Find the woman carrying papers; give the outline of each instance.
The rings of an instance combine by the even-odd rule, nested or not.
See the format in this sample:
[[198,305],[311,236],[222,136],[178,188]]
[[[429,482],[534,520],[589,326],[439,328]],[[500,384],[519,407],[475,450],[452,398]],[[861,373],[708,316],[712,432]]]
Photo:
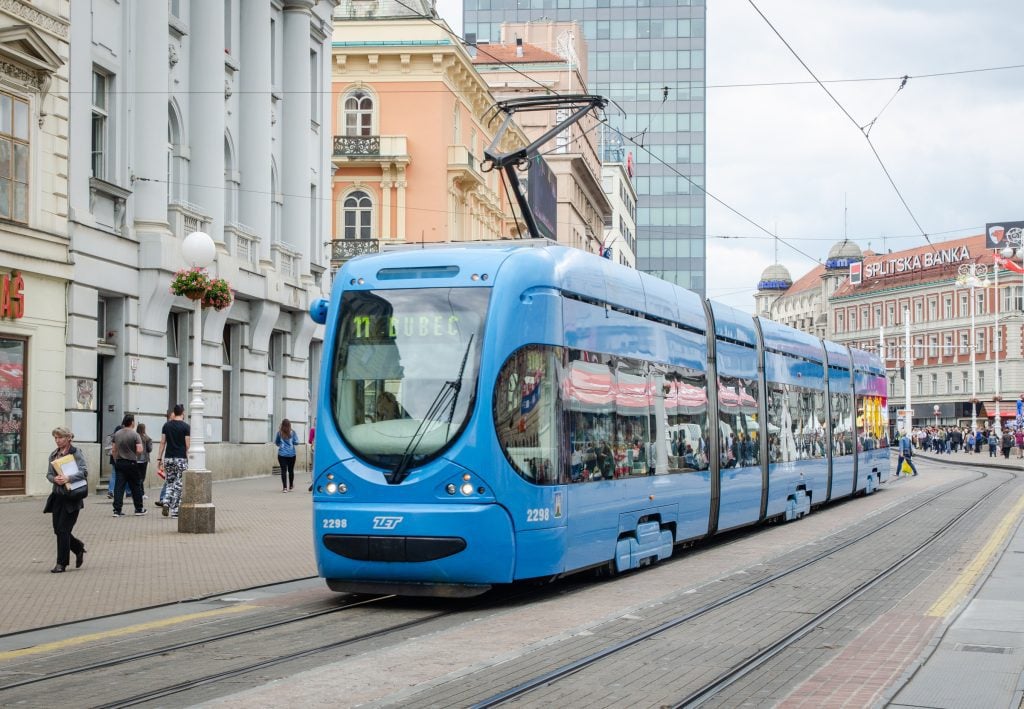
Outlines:
[[57,427],[52,432],[57,448],[48,457],[47,478],[53,485],[53,489],[47,500],[44,511],[52,514],[53,529],[57,539],[57,563],[50,573],[63,573],[70,562],[70,554],[74,552],[76,568],[81,567],[84,561],[85,547],[81,540],[73,536],[72,531],[81,510],[84,506],[83,500],[88,494],[87,468],[85,459],[79,450],[70,444],[74,435],[66,427]]

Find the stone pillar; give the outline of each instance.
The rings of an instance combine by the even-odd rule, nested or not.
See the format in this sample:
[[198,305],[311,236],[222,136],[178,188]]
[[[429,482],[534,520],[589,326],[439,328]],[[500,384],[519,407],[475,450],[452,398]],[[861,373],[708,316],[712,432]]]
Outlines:
[[253,228],[261,238],[259,257],[263,260],[270,260],[271,224],[271,155],[272,151],[271,98],[272,83],[270,34],[271,4],[262,0],[243,2],[241,16],[240,101],[241,119],[239,130],[239,167],[241,175],[240,206],[240,222]]
[[179,507],[178,526],[178,533],[215,533],[215,507],[212,502],[212,473],[208,470],[190,470],[185,473],[182,494],[182,501]]
[[379,236],[382,241],[390,240],[392,238],[391,217],[392,168],[387,166],[382,169],[382,179],[380,183],[381,203],[381,214]]
[[310,31],[311,15],[315,0],[286,0],[284,5],[283,78],[283,100],[282,191],[285,195],[282,218],[284,227],[282,236],[286,245],[302,254],[299,273],[309,273],[309,255],[311,209],[308,200],[310,193],[310,178],[311,132],[310,61],[311,39]]
[[397,187],[396,220],[396,234],[398,241],[405,242],[407,238],[406,229],[406,174],[404,166],[399,166],[398,171],[397,180],[394,185]]
[[[224,242],[224,220],[225,60],[224,44],[225,22],[224,0],[191,0],[189,85],[190,119],[187,133],[191,150],[190,185],[190,200],[200,206],[212,219],[207,231],[216,243]],[[166,36],[161,44],[166,46]]]

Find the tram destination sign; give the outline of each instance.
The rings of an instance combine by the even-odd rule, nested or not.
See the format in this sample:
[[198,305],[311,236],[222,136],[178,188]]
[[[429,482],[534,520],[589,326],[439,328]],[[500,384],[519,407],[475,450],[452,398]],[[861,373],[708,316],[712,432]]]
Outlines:
[[881,259],[864,264],[864,280],[876,278],[902,274],[934,267],[966,261],[971,258],[968,247],[962,246],[934,250],[902,257]]

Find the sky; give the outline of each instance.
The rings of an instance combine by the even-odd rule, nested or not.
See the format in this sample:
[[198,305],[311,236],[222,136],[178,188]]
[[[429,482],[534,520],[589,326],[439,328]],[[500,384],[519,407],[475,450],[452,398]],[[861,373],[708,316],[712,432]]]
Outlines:
[[[830,247],[845,236],[876,252],[897,251],[982,233],[987,222],[1024,219],[1024,67],[976,71],[1024,64],[1019,35],[1024,23],[1024,3],[1019,0],[753,0],[799,59],[790,51],[749,0],[707,0],[707,172],[708,298],[751,312],[758,277],[777,256],[796,280],[826,258]],[[438,11],[458,33],[461,27],[461,0],[438,0]],[[800,60],[823,82],[829,93],[814,81]]]

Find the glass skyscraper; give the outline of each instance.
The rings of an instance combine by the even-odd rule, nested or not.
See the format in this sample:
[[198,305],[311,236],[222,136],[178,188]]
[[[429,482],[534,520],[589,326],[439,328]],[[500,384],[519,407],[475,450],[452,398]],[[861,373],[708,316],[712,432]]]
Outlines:
[[608,161],[632,162],[638,199],[637,220],[637,268],[704,294],[706,283],[705,215],[706,201],[702,188],[705,183],[705,0],[463,0],[463,28],[468,42],[499,42],[501,22],[521,22],[533,20],[576,21],[581,27],[588,45],[588,91],[615,101],[607,110],[610,127],[602,134],[602,158]]

